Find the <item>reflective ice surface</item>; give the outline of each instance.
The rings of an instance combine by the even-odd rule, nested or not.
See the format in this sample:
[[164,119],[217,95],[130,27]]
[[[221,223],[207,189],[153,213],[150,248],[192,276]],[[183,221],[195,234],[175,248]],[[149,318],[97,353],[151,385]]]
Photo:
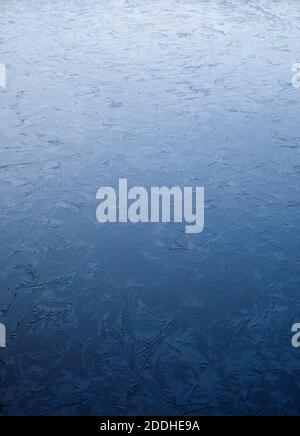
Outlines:
[[[300,414],[300,351],[291,347],[291,325],[300,321],[300,183],[300,90],[292,87],[292,65],[300,60],[300,3],[296,0],[222,0],[98,0],[0,1],[0,62],[7,66],[7,89],[0,89],[0,263],[0,322],[7,326],[8,347],[0,350],[0,414],[153,414]],[[95,217],[97,188],[104,185],[116,186],[119,177],[127,177],[131,185],[156,186],[204,186],[206,190],[206,225],[202,235],[186,235],[181,224],[98,224]]]

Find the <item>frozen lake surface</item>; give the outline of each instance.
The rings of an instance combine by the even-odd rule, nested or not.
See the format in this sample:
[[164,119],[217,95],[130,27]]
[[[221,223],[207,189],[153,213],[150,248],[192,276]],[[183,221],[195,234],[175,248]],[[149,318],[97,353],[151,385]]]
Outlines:
[[[300,351],[291,347],[291,325],[300,321],[300,126],[300,89],[293,88],[291,66],[300,60],[300,3],[296,0],[217,1],[191,0],[100,0],[32,1],[0,0],[0,62],[7,66],[7,87],[0,90],[0,284],[0,322],[7,326],[8,347],[0,350],[0,414],[88,414],[92,415],[161,414],[300,414]],[[104,185],[115,186],[125,176],[132,186],[205,186],[206,220],[204,233],[186,236],[180,224],[98,224],[95,218],[97,189]]]

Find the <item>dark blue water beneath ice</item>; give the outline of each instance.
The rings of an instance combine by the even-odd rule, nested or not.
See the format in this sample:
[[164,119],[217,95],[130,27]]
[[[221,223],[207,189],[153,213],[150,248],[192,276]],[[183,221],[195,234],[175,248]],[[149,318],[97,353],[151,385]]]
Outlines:
[[[7,326],[7,348],[0,350],[0,415],[26,414],[111,415],[300,414],[300,351],[291,346],[291,325],[300,321],[300,126],[300,89],[293,88],[291,66],[300,60],[300,3],[296,0],[222,0],[70,0],[34,1],[0,0],[0,62],[7,66],[7,87],[0,90],[0,234],[0,322]],[[205,228],[202,234],[187,235],[178,224],[99,224],[96,220],[96,190],[103,185],[116,186],[122,176],[133,186],[205,186]]]

